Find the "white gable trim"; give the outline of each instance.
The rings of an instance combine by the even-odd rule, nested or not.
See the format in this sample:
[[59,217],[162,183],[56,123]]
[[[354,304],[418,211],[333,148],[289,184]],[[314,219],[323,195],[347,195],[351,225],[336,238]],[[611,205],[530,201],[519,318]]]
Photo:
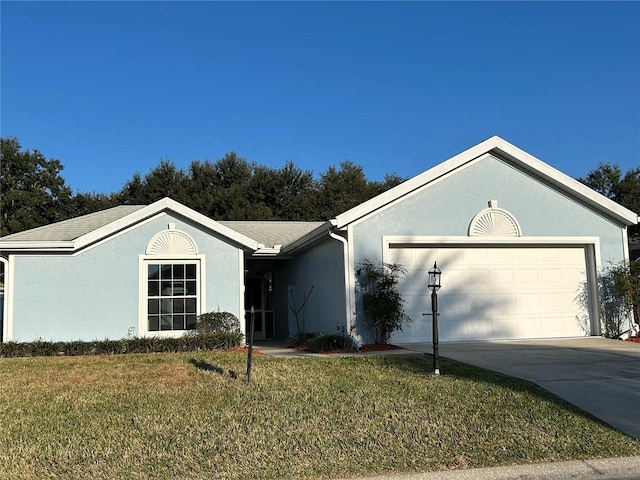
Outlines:
[[71,241],[58,242],[52,241],[3,242],[0,239],[0,248],[4,250],[17,251],[45,251],[74,252],[82,249],[104,240],[141,223],[168,210],[187,218],[205,228],[215,232],[247,249],[256,251],[259,247],[258,242],[229,228],[169,198],[164,198],[104,226],[96,229]]
[[487,153],[502,156],[520,168],[548,182],[555,187],[578,199],[599,211],[625,225],[636,225],[640,219],[637,214],[625,208],[515,146],[497,136],[493,136],[463,152],[383,193],[336,217],[336,227],[341,228],[360,219],[456,170],[466,164]]

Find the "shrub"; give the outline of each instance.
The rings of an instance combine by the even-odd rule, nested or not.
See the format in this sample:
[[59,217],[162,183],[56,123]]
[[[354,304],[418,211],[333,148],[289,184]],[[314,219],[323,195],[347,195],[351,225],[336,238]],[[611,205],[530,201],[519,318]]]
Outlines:
[[239,333],[241,332],[239,319],[236,316],[229,312],[222,312],[219,311],[206,313],[198,316],[196,323],[196,331],[199,333],[224,332],[233,333]]
[[290,347],[295,348],[305,348],[309,346],[309,341],[315,337],[319,335],[319,333],[310,333],[300,332],[295,335],[291,336],[288,341]]
[[373,331],[375,343],[384,344],[388,343],[392,333],[402,329],[403,324],[412,320],[405,314],[403,304],[405,303],[397,289],[398,280],[406,271],[400,264],[376,264],[369,260],[365,260],[358,265],[358,278],[359,288],[362,294],[363,309],[369,321]]
[[309,339],[308,346],[309,350],[316,353],[329,352],[338,350],[355,351],[355,347],[350,337],[339,335],[341,334],[330,334],[332,335],[319,334]]
[[9,342],[0,344],[0,358],[62,355],[66,356],[87,355],[101,355],[135,353],[152,353],[187,352],[203,350],[229,349],[241,345],[244,336],[239,332],[209,332],[195,335],[172,338],[148,337],[136,337],[119,340],[56,342],[35,341],[22,343],[16,342]]

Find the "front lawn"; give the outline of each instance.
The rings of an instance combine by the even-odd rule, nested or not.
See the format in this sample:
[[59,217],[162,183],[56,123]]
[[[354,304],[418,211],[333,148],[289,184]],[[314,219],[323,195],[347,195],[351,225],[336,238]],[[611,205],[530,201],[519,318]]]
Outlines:
[[11,479],[249,479],[328,478],[389,472],[422,471],[598,457],[640,455],[640,443],[612,429],[535,386],[442,358],[442,377],[430,377],[431,357],[420,355],[360,356],[348,358],[278,358],[254,355],[251,385],[245,380],[246,354],[220,353],[196,353],[0,359],[0,477]]

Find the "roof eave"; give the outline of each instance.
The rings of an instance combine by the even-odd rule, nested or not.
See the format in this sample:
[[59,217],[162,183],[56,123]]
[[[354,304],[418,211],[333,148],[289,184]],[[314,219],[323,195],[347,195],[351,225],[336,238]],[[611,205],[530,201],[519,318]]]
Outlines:
[[465,164],[486,154],[493,154],[505,158],[540,177],[561,190],[579,199],[588,205],[627,226],[639,224],[638,214],[620,205],[508,142],[498,136],[493,136],[381,194],[335,217],[335,227],[341,228],[414,191],[455,170]]
[[333,226],[335,220],[329,220],[290,244],[285,246],[282,250],[282,254],[291,254],[303,249],[312,244],[324,236],[328,234],[329,229]]
[[0,241],[0,251],[15,252],[40,251],[63,252],[72,252],[77,248],[74,241],[28,241],[4,242]]
[[148,218],[168,210],[172,211],[192,220],[197,223],[206,228],[214,231],[242,246],[244,249],[254,251],[259,248],[258,242],[227,227],[187,207],[176,201],[169,198],[164,198],[105,226],[91,232],[78,238],[76,242],[78,249],[107,237],[116,232],[127,228],[135,224]]
[[595,209],[615,219],[621,223],[629,226],[638,224],[638,214],[626,208],[558,170],[532,155],[499,138],[500,142],[488,153],[494,153],[498,156],[505,158],[542,178],[559,189],[574,196]]

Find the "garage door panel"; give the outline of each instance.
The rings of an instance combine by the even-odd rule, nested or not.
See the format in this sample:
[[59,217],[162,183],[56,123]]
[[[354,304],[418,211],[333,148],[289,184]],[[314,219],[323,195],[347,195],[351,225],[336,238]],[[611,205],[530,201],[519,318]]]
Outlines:
[[489,271],[489,275],[490,281],[491,286],[495,288],[502,288],[513,289],[515,281],[514,275],[514,271],[511,267],[510,269],[493,269]]
[[576,318],[588,316],[577,300],[586,280],[586,259],[583,247],[540,247],[507,245],[503,247],[435,248],[389,248],[389,262],[401,263],[400,259],[410,259],[410,263],[403,263],[408,272],[408,280],[399,282],[400,291],[406,301],[405,310],[414,320],[412,327],[393,337],[393,341],[431,341],[431,317],[421,315],[431,311],[430,293],[426,288],[429,269],[436,260],[442,271],[442,289],[438,292],[439,308],[439,336],[442,341],[452,341],[579,336],[587,334]]
[[516,288],[529,287],[538,288],[540,281],[539,271],[538,268],[524,267],[526,268],[515,269],[515,284]]

